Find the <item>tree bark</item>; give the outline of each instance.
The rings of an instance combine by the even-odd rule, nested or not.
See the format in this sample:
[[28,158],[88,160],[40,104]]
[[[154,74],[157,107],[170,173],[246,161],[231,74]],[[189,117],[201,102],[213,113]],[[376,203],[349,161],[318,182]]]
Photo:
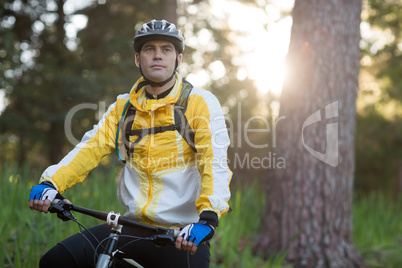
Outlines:
[[166,16],[163,18],[170,22],[175,24],[177,27],[177,1],[175,0],[166,0],[163,2],[165,6],[164,16]]
[[268,178],[266,211],[260,235],[255,242],[254,252],[268,257],[278,253],[285,253],[287,261],[295,267],[364,267],[363,261],[353,243],[352,234],[352,209],[354,168],[355,104],[357,95],[360,51],[359,47],[361,0],[333,0],[329,1],[315,0],[296,0],[293,12],[293,23],[288,58],[288,74],[281,97],[281,119],[276,127],[277,144],[273,144],[273,150],[277,156],[285,158],[286,168],[272,170],[272,177]]
[[[63,122],[57,117],[49,124],[51,125],[50,129],[47,133],[48,138],[47,139],[49,148],[49,152],[48,157],[49,163],[56,163],[60,161],[63,155],[63,146],[65,143],[65,139],[63,138],[65,135]],[[64,26],[66,23],[66,19],[64,9],[65,0],[57,0],[57,11],[58,17],[56,25],[57,29],[56,35],[57,39],[54,49],[55,49],[55,53],[59,54],[57,58],[56,66],[60,73],[64,71],[66,67],[66,59],[67,55],[66,53],[67,49],[65,45],[64,39],[66,38],[66,32]],[[58,99],[53,102],[49,107],[52,112],[56,115],[63,114],[64,112],[64,108],[62,104],[62,100]],[[58,79],[55,84],[55,88],[58,88],[60,95],[64,95],[62,91],[67,91],[71,89],[69,89]]]

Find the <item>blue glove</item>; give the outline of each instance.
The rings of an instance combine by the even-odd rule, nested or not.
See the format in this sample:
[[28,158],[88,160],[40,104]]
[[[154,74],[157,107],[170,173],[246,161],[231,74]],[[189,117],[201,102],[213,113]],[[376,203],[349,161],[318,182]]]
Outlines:
[[39,199],[42,200],[49,200],[52,202],[59,193],[53,188],[48,185],[44,184],[38,184],[40,185],[33,186],[30,193],[29,200]]
[[197,246],[202,242],[206,241],[210,239],[211,239],[214,234],[214,229],[207,224],[198,223],[194,223],[196,224],[190,224],[186,226],[180,231],[179,236],[182,236],[184,240],[186,240],[192,242]]

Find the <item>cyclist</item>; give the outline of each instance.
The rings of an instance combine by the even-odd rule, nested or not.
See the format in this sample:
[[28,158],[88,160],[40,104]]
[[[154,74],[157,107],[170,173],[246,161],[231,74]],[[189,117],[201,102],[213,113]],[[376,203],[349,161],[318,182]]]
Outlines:
[[[187,267],[188,261],[191,267],[209,267],[209,240],[213,236],[219,220],[229,210],[228,201],[230,197],[229,185],[232,174],[226,163],[227,151],[229,140],[222,109],[216,97],[209,92],[193,87],[176,71],[182,60],[184,41],[181,31],[166,20],[152,20],[137,30],[134,38],[135,62],[142,75],[132,88],[129,94],[119,95],[96,126],[85,134],[81,142],[57,164],[49,167],[44,171],[40,179],[40,184],[33,187],[29,199],[29,208],[46,213],[53,198],[62,198],[61,194],[67,189],[80,182],[98,165],[102,157],[113,152],[119,148],[126,148],[124,166],[118,178],[118,198],[127,210],[125,216],[142,223],[169,228],[182,228],[174,246],[156,247],[150,242],[145,241],[127,244],[123,252],[146,267]],[[84,240],[81,234],[76,234],[59,243],[43,256],[40,262],[40,267],[89,267],[94,265],[93,261],[94,251],[90,244],[96,243],[88,234]],[[106,224],[89,228],[98,239],[104,239],[110,233],[110,229]],[[186,104],[184,116],[176,116],[175,106],[184,100]],[[123,227],[122,234],[148,235],[142,231]],[[188,127],[172,128],[177,122],[185,120]],[[129,239],[121,238],[121,244],[128,243]],[[129,129],[127,136],[121,128]],[[186,90],[190,91],[188,95],[181,94]]]

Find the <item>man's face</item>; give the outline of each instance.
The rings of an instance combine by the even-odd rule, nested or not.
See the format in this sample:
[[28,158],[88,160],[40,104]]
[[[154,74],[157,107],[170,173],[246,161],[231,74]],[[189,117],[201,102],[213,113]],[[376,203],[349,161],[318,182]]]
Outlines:
[[146,77],[152,81],[157,82],[162,82],[168,79],[172,75],[175,68],[176,60],[176,56],[177,58],[179,66],[182,58],[182,54],[176,55],[175,47],[171,42],[162,40],[153,40],[145,43],[142,47],[141,51],[135,55],[136,65],[141,68],[143,73]]

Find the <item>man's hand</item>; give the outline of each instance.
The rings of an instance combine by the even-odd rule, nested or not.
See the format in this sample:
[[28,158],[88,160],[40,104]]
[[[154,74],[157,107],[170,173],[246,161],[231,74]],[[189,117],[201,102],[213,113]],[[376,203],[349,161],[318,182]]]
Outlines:
[[29,198],[29,206],[31,210],[36,210],[38,211],[47,213],[48,209],[52,202],[59,193],[53,188],[46,184],[41,184],[34,186],[31,190]]
[[184,227],[179,234],[176,240],[176,244],[175,245],[177,250],[182,250],[190,252],[193,255],[196,251],[199,244],[212,238],[214,232],[213,228],[206,224],[198,223],[190,224]]

